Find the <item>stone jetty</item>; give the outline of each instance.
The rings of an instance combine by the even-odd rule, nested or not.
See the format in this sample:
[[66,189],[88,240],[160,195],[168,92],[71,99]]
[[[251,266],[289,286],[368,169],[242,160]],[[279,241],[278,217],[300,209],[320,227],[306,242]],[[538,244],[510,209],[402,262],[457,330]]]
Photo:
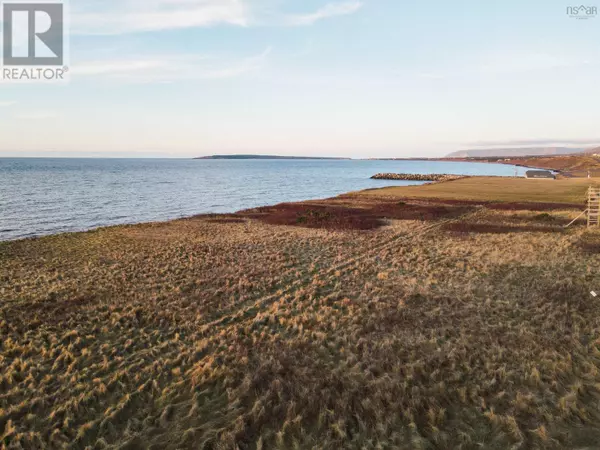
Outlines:
[[396,180],[417,181],[421,181],[440,182],[457,180],[465,177],[460,175],[442,174],[412,174],[384,173],[380,173],[371,177],[371,179],[384,180]]

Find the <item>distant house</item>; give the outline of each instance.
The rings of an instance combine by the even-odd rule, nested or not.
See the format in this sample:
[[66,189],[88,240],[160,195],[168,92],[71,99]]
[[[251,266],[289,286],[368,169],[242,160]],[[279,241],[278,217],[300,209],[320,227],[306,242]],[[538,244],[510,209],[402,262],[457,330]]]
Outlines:
[[556,178],[554,174],[552,172],[543,170],[531,170],[526,172],[526,178],[531,179],[554,179]]

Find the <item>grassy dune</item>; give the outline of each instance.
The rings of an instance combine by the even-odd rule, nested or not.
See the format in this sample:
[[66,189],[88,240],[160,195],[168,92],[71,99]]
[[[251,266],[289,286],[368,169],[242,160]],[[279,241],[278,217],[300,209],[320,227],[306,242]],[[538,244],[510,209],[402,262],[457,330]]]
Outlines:
[[[231,216],[206,216],[166,223],[121,227],[0,244],[0,445],[4,448],[240,449],[367,448],[433,449],[596,448],[600,438],[600,302],[589,295],[592,289],[600,290],[600,235],[578,226],[565,232],[561,225],[579,213],[568,206],[539,210],[464,207],[463,215],[431,213],[449,205],[420,200],[379,198],[370,192],[360,199],[344,197],[328,201],[264,209]],[[359,231],[362,220],[343,220],[350,206],[384,222],[377,228]],[[554,196],[572,202],[576,192]],[[509,201],[527,201],[522,195]]]

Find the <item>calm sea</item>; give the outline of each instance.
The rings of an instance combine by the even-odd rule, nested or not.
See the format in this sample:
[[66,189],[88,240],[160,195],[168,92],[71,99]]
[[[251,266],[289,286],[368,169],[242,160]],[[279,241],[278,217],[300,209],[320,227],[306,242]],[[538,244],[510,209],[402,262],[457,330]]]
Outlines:
[[[296,160],[194,160],[172,159],[102,159],[0,158],[0,241],[64,232],[86,230],[102,226],[166,220],[204,213],[232,212],[247,208],[285,202],[331,197],[349,191],[393,185],[407,185],[420,183],[369,180],[377,172],[428,173],[445,173],[475,175],[514,175],[515,167],[496,164],[406,161]],[[526,169],[519,168],[519,175]]]

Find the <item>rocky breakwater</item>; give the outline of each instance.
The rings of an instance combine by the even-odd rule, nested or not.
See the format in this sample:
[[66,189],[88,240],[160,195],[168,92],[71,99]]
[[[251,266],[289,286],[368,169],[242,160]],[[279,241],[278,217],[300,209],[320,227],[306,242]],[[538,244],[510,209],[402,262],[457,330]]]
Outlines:
[[466,177],[461,175],[441,174],[409,174],[387,173],[380,173],[371,177],[371,179],[382,180],[398,180],[413,181],[436,182],[441,182],[457,180]]

